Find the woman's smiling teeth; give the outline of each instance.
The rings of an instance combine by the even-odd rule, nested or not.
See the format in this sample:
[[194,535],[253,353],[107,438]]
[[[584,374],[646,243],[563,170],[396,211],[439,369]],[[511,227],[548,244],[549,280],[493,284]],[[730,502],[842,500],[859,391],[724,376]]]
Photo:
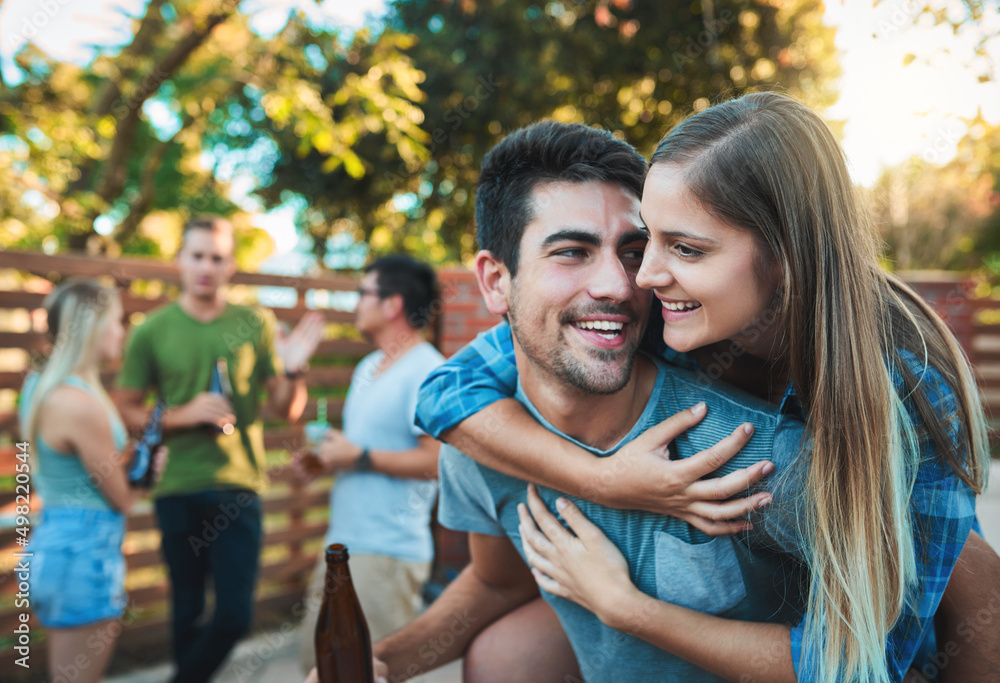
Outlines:
[[603,320],[589,320],[587,321],[579,321],[572,323],[580,329],[597,332],[602,337],[609,339],[615,339],[621,332],[625,323]]
[[673,311],[686,311],[693,310],[700,307],[702,304],[695,302],[676,302],[674,303],[661,301],[663,308]]

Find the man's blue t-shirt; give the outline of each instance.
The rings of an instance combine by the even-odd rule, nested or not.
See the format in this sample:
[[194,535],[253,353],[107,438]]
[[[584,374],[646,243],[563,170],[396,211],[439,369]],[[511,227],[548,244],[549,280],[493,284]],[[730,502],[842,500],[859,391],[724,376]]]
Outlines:
[[[919,436],[919,458],[908,466],[916,469],[910,508],[918,578],[886,640],[886,661],[893,680],[902,680],[910,666],[919,669],[930,680],[936,680],[937,648],[933,618],[970,529],[979,530],[973,492],[944,463],[918,414],[911,393],[903,394],[900,373],[894,369],[893,378],[907,412]],[[781,549],[798,562],[806,556],[811,531],[804,527],[803,493],[812,447],[804,422],[806,418],[793,386],[789,385],[779,405],[777,422],[751,420],[756,428],[753,443],[767,436],[772,437],[772,452],[749,461],[738,454],[742,468],[768,456],[776,468],[764,483],[775,499],[754,522],[754,533],[748,536],[752,548]],[[518,381],[510,328],[505,322],[482,334],[429,376],[421,389],[416,421],[430,433],[437,436],[495,401],[513,395]],[[919,382],[919,390],[948,427],[952,443],[959,443],[958,401],[943,375],[915,353],[902,352],[903,361]],[[814,663],[822,637],[807,641],[804,620],[791,630],[791,657],[799,681],[819,680]],[[662,345],[659,351],[673,373],[684,368],[706,392],[729,359],[717,356],[714,364],[706,367]],[[738,402],[755,400],[721,382],[714,390]],[[688,397],[691,403],[675,405],[666,414],[691,406],[702,394]],[[739,422],[724,423],[720,438],[736,427]],[[730,472],[735,458],[715,474]],[[706,422],[714,420],[710,409]],[[685,457],[694,453],[681,449]]]
[[[434,479],[402,479],[375,472],[348,472],[338,475],[331,494],[331,522],[325,543],[344,543],[353,554],[374,554],[415,562],[429,562],[433,556],[433,542],[430,526],[430,518],[437,491]],[[419,387],[428,374],[444,360],[441,354],[429,343],[423,343],[410,350],[377,376],[376,371],[384,356],[383,351],[376,351],[364,358],[355,369],[343,411],[344,434],[348,441],[362,448],[381,451],[403,451],[415,449],[423,431],[413,425]]]
[[[713,537],[676,518],[640,511],[616,510],[568,495],[627,558],[632,580],[641,591],[668,602],[728,618],[760,622],[797,623],[802,615],[804,577],[801,565],[788,555],[751,542],[748,534]],[[729,394],[714,390],[692,373],[667,367],[660,359],[650,359],[656,364],[657,380],[645,410],[628,434],[614,448],[601,452],[576,442],[597,456],[607,456],[671,414],[704,400],[709,408],[705,420],[676,439],[671,448],[671,457],[687,457],[711,446],[730,433],[734,424],[751,421],[757,428],[752,440],[723,469],[723,474],[770,457],[779,409],[749,397],[738,401]],[[584,679],[594,683],[650,680],[703,682],[723,680],[686,661],[637,638],[605,626],[594,614],[573,602],[542,592],[544,598],[551,604],[560,619],[577,656]],[[526,483],[483,466],[445,444],[441,450],[439,522],[455,530],[509,537],[523,556],[516,505],[526,501]],[[570,438],[545,421],[518,386],[517,397],[545,427],[565,438]],[[539,493],[552,511],[559,492],[539,486]]]

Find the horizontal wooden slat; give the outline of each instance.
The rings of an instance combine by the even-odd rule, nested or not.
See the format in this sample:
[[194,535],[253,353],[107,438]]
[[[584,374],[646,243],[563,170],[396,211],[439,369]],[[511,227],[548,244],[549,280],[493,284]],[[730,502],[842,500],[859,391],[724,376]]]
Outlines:
[[0,372],[0,389],[20,389],[23,384],[24,379],[28,371],[26,370],[19,372],[12,372],[10,371]]
[[[316,563],[316,554],[304,554],[290,557],[261,567],[258,577],[258,582],[287,582],[305,575]],[[169,585],[165,579],[163,582],[128,590],[128,601],[136,607],[145,607],[167,600],[169,596]],[[20,620],[20,610],[9,609],[0,615],[0,633],[10,633]],[[34,628],[40,627],[33,614],[30,614],[29,624]],[[13,607],[13,601],[5,599],[5,607]],[[315,535],[321,535],[325,528]],[[155,555],[159,551],[151,551]],[[4,593],[12,592],[5,589]],[[130,565],[129,569],[135,568]]]
[[162,583],[133,589],[128,591],[128,599],[137,606],[143,607],[166,600],[169,596],[169,587],[165,581]]
[[0,348],[17,348],[26,350],[30,352],[37,352],[46,348],[50,343],[45,333],[36,332],[0,332]]
[[[46,334],[39,332],[0,332],[0,348],[18,348],[33,352],[39,352],[51,345]],[[341,355],[360,357],[373,351],[375,347],[370,342],[344,339],[323,340],[320,344],[317,353],[322,356]]]
[[[301,424],[294,428],[279,430],[269,430],[264,433],[265,448],[269,450],[294,450],[306,446]],[[14,456],[19,452],[16,446],[0,447],[0,476],[14,476],[18,462]],[[335,422],[341,411],[343,399],[329,401],[328,408],[328,417],[331,421]],[[13,500],[14,490],[13,487],[0,492],[0,506]],[[270,470],[268,474],[272,481],[284,481],[280,468],[276,467]],[[305,410],[303,421],[315,419],[316,415],[316,407],[314,403]]]
[[[285,512],[304,512],[311,508],[325,507],[328,501],[329,493],[323,490],[302,492],[291,492],[279,498],[265,500],[265,512],[269,514]],[[300,542],[321,536],[325,533],[326,523],[316,523],[297,529],[285,528],[266,533],[264,545],[271,546]],[[159,565],[162,559],[158,548],[126,553],[126,563],[129,571]],[[12,574],[0,574],[0,595],[9,595],[16,592],[16,585]],[[0,546],[5,554],[11,554],[20,550],[10,540]],[[142,520],[143,527],[148,521],[156,522],[150,514],[150,520]],[[14,533],[7,528],[5,535],[10,536]]]
[[[345,399],[340,397],[329,397],[327,400],[327,415],[329,421],[334,422],[339,420],[343,410]],[[310,399],[304,409],[300,422],[301,423],[308,421],[315,420],[317,416],[317,399]],[[265,432],[265,442],[267,442],[267,432]],[[271,432],[276,430],[267,430]]]
[[[15,437],[18,432],[18,420],[17,413],[13,411],[0,413],[0,434],[8,433]],[[344,399],[339,397],[332,397],[327,399],[328,416],[332,419],[339,417],[343,409]],[[315,419],[317,414],[316,399],[310,399],[304,411],[302,419],[307,421]],[[0,447],[0,460],[9,460],[10,447]],[[0,463],[0,474],[4,473],[3,467]],[[265,419],[270,416],[264,415]]]
[[[284,498],[280,499],[274,510],[267,509],[269,499],[265,499],[265,508],[267,512],[276,512],[307,509],[324,505],[328,492],[317,491],[301,494],[306,502],[297,505],[290,502],[284,502]],[[149,510],[129,515],[126,521],[127,532],[149,531],[157,529],[155,514]],[[308,537],[319,529],[325,529],[325,522],[318,525],[307,525],[285,537],[279,535],[291,533],[287,529],[279,531],[273,538],[269,532],[267,543],[290,543],[300,536]],[[18,536],[13,528],[8,527],[0,530],[0,548],[12,549]]]
[[[291,308],[271,307],[277,319],[294,324],[308,312],[320,312],[328,323],[350,324],[354,322],[355,316],[354,312],[329,309],[312,309],[298,306]],[[41,308],[47,294],[35,292],[0,290],[0,309],[24,309],[31,310]],[[130,315],[137,312],[147,312],[173,301],[171,297],[161,297],[151,298],[135,296],[125,291],[122,296],[122,302],[125,315]]]
[[[315,367],[310,369],[305,377],[308,387],[332,387],[349,385],[354,368],[353,366],[337,366],[333,367]],[[10,389],[21,390],[27,371],[19,372],[0,372],[0,389]],[[101,373],[101,380],[108,389],[112,388],[117,374],[117,366]]]
[[[299,529],[285,528],[269,531],[265,535],[263,544],[267,547],[281,546],[290,543],[296,543],[320,537],[326,533],[326,523],[312,523]],[[127,567],[129,571],[158,565],[162,562],[161,551],[157,548],[138,552],[126,554]],[[325,504],[328,494],[323,492],[312,494],[308,505],[302,505],[302,509]],[[283,511],[280,508],[276,510],[268,509],[267,512]],[[286,508],[291,509],[286,504]]]
[[163,559],[159,547],[154,549],[132,552],[125,555],[127,571],[131,571],[159,565],[163,563]]
[[126,528],[127,532],[132,532],[147,531],[157,529],[155,514],[150,510],[131,513],[126,520]]
[[322,537],[326,532],[328,525],[328,521],[322,521],[270,531],[265,534],[265,545],[272,545],[282,543],[286,543],[290,544],[301,543],[315,538]]
[[[342,414],[345,402],[345,398],[339,397],[327,397],[327,413],[330,420],[339,419]],[[310,399],[303,412],[302,421],[308,421],[315,420],[317,416],[318,402],[316,399]]]
[[16,291],[0,290],[0,308],[7,309],[32,309],[41,307],[46,294],[42,293],[23,291]]
[[[18,493],[15,487],[13,489],[0,491],[0,517],[9,516],[14,516],[16,513],[16,508],[24,505],[24,499],[18,499]],[[29,512],[35,512],[38,507],[38,498],[36,494],[27,496],[29,504]],[[29,487],[29,494],[32,492]]]
[[[159,548],[125,554],[125,558],[128,571],[162,565],[163,559]],[[279,546],[294,542],[301,542],[304,538],[298,534],[289,535],[289,528],[274,531],[265,535],[265,547]],[[322,524],[314,524],[304,531],[306,535],[303,540],[309,540],[323,536],[326,530],[326,526]],[[14,592],[13,582],[0,583],[0,595]],[[325,503],[329,494],[321,492],[319,503]]]
[[[120,283],[126,283],[135,280],[159,280],[178,285],[179,277],[176,265],[156,260],[95,258],[90,256],[66,255],[49,255],[30,252],[0,251],[0,268],[8,268],[45,277],[52,275],[92,277],[110,276]],[[359,277],[355,275],[333,275],[322,277],[299,277],[237,272],[231,279],[231,284],[241,284],[302,289],[317,289],[333,291],[353,291],[358,287]]]
[[297,323],[306,313],[315,312],[321,313],[326,323],[353,324],[355,320],[355,314],[352,312],[329,309],[309,309],[301,307],[289,308],[282,308],[274,307],[270,309],[275,315],[277,319],[292,324]]
[[12,432],[17,429],[18,423],[17,412],[9,411],[11,412],[0,412],[0,434]]
[[[301,425],[295,428],[273,429],[265,430],[264,439],[265,448],[269,450],[303,445]],[[14,457],[17,452],[16,446],[0,446],[0,476],[15,473],[15,464]],[[14,438],[20,438],[16,412],[0,413],[0,434],[7,433]],[[332,423],[338,423],[342,413],[345,399],[340,397],[332,397],[327,399],[327,418]],[[316,399],[310,399],[303,411],[302,422],[316,419],[318,411]],[[262,417],[267,419],[273,417],[262,411]]]
[[[306,572],[315,564],[315,558],[311,556],[296,556],[262,567],[258,576],[258,582],[265,581],[285,582]],[[169,584],[165,581],[158,584],[128,590],[128,598],[135,606],[144,607],[169,599]],[[273,534],[267,534],[266,538],[270,538]],[[265,545],[273,545],[268,540]]]
[[[0,614],[0,632],[7,634],[12,634],[14,629],[19,625],[21,611],[10,611]],[[28,624],[30,629],[35,633],[41,626],[34,614],[29,611]],[[31,660],[35,662],[35,647],[36,643],[31,643]],[[0,650],[0,672],[3,672],[2,653]],[[6,680],[1,675],[0,680]]]
[[337,367],[315,367],[310,370],[306,377],[306,383],[310,386],[346,386],[350,384],[351,378],[354,370],[354,366],[339,366]]
[[320,343],[316,354],[320,356],[341,355],[359,357],[363,356],[375,350],[375,346],[368,342],[342,339],[326,340]]
[[978,365],[984,363],[1000,362],[1000,350],[984,350],[982,351],[975,351],[972,359],[971,359],[974,365]]
[[1,529],[0,530],[0,548],[14,548],[18,538],[20,537],[13,527],[6,527]]
[[303,512],[311,508],[325,506],[329,501],[329,491],[291,491],[283,496],[265,499],[264,504],[265,513],[270,514],[289,512]]
[[294,470],[289,466],[282,467],[277,467],[269,469],[268,474],[270,480],[272,484],[297,484],[298,482]]
[[[0,308],[7,309],[26,309],[30,310],[42,307],[46,294],[44,293],[20,291],[5,291],[0,291]],[[167,297],[149,298],[135,296],[125,291],[121,297],[124,314],[129,315],[136,312],[145,312],[166,304],[173,300]]]

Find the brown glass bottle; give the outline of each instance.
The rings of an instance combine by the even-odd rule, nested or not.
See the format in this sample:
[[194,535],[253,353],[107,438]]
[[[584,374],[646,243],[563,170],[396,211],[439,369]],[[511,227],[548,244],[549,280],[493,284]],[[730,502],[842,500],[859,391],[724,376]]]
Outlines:
[[321,683],[374,683],[374,674],[372,648],[369,631],[360,603],[354,590],[348,565],[348,553],[345,545],[333,544],[326,548],[326,574],[323,599],[315,630],[315,648],[318,677]]

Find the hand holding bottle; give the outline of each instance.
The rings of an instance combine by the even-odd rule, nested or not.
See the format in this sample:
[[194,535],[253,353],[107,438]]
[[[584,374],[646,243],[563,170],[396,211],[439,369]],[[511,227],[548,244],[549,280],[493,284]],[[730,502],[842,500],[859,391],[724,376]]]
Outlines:
[[319,445],[330,428],[327,417],[327,399],[324,397],[317,400],[317,419],[306,424],[304,428],[304,433],[307,448],[293,453],[291,463],[297,477],[304,482],[310,481],[328,471],[325,463],[319,455],[318,450]]
[[163,436],[163,418],[165,410],[165,404],[160,400],[154,408],[141,439],[136,443],[127,473],[130,484],[138,488],[151,488],[159,479],[166,465],[167,449],[162,446]]
[[[224,398],[231,404],[233,393],[228,371],[228,363],[225,358],[221,357],[217,359],[212,375],[212,379],[209,391]],[[228,435],[234,433],[236,419],[234,414],[231,420],[225,419],[215,423],[214,428],[216,432]]]
[[307,423],[304,427],[304,436],[309,447],[315,449],[322,442],[325,435],[330,427],[327,416],[327,399],[324,397],[317,400],[317,419]]
[[214,425],[222,429],[225,424],[235,424],[236,419],[230,401],[220,394],[206,391],[199,394],[187,404],[177,409],[174,419],[178,426],[194,426],[202,424]]
[[328,470],[325,463],[314,450],[304,449],[292,453],[291,458],[291,465],[296,476],[302,483],[307,483],[326,473]]

